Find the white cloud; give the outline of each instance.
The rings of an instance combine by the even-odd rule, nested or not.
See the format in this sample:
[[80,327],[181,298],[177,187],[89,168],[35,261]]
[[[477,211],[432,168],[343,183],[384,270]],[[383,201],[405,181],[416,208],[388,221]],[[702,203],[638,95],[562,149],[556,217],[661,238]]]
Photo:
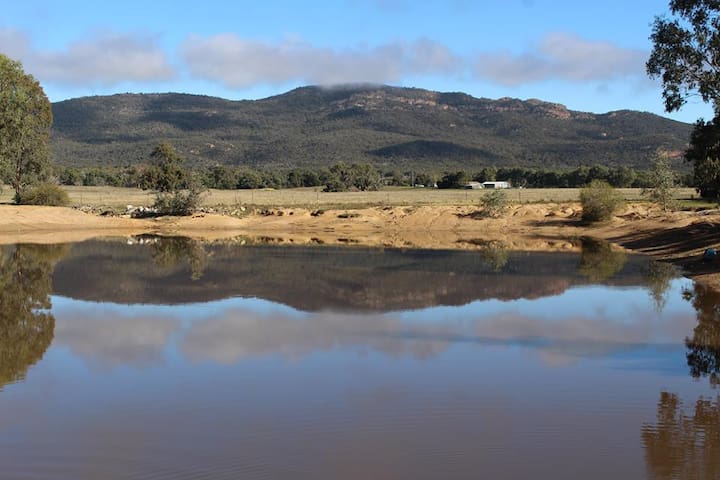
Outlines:
[[547,36],[528,52],[517,54],[506,52],[483,53],[479,55],[475,70],[477,77],[503,85],[511,86],[534,83],[549,80],[559,80],[579,83],[593,81],[606,81],[634,77],[640,79],[645,77],[645,62],[649,53],[643,50],[624,48],[605,41],[589,41],[572,34],[562,33],[554,33]]
[[40,81],[68,85],[103,85],[108,86],[130,81],[150,82],[172,79],[176,74],[169,62],[166,54],[159,46],[155,37],[143,34],[129,34],[109,32],[99,32],[85,39],[71,43],[65,49],[55,51],[41,50],[34,47],[26,34],[19,30],[7,29],[0,29],[0,52],[23,62],[25,70],[37,77]]
[[[353,47],[336,48],[314,45],[296,38],[273,41],[262,41],[243,38],[233,32],[208,36],[191,35],[177,47],[179,56],[191,78],[209,80],[234,89],[239,89],[266,85],[307,84],[330,85],[346,83],[398,83],[411,77],[433,76],[466,78],[471,77],[506,86],[515,86],[553,80],[582,83],[632,79],[648,81],[643,70],[647,52],[637,49],[627,49],[609,42],[589,41],[568,33],[555,33],[546,36],[525,52],[484,51],[472,57],[459,55],[444,44],[428,39],[392,42],[377,46],[358,45]],[[41,81],[70,86],[111,86],[126,82],[155,82],[175,79],[179,75],[171,63],[167,52],[159,45],[158,37],[151,34],[133,33],[98,32],[60,48],[51,50],[37,48],[26,33],[12,28],[0,28],[0,52],[22,61],[26,69]]]
[[379,83],[396,82],[408,75],[439,74],[456,74],[462,69],[462,61],[445,46],[430,40],[423,39],[412,42],[396,42],[377,47],[359,47],[348,49],[335,49],[315,46],[298,40],[288,40],[277,43],[267,43],[244,39],[234,34],[220,34],[210,37],[190,36],[181,47],[181,53],[192,75],[221,83],[230,88],[243,88],[265,83],[280,84],[299,81],[313,84],[328,85],[343,83]]

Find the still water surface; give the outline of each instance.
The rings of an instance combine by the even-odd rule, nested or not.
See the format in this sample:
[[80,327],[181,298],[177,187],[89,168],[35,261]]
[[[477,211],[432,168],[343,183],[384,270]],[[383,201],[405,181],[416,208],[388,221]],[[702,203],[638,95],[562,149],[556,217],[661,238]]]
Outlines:
[[491,478],[514,479],[720,479],[720,407],[716,388],[720,345],[720,295],[677,276],[666,267],[586,241],[582,253],[507,252],[500,244],[477,242],[478,251],[460,252],[256,245],[204,245],[185,239],[142,238],[119,241],[94,241],[62,246],[17,245],[0,250],[0,479],[232,479],[241,478],[344,479]]

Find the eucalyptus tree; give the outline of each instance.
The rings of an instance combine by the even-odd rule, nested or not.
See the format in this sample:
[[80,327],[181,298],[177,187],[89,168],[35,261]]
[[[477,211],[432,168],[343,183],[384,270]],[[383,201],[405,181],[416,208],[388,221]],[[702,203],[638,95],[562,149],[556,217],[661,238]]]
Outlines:
[[16,199],[30,185],[35,183],[47,174],[49,163],[49,142],[52,123],[52,114],[51,105],[40,84],[32,75],[25,73],[20,62],[11,59],[0,53],[0,177],[15,189]]

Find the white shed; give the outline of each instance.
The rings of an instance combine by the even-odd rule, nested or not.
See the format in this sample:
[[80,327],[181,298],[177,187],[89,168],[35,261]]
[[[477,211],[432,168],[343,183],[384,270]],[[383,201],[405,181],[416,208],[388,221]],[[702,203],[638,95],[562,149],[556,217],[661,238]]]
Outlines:
[[490,181],[486,182],[482,182],[483,188],[492,189],[504,189],[511,188],[511,186],[509,182],[505,181]]

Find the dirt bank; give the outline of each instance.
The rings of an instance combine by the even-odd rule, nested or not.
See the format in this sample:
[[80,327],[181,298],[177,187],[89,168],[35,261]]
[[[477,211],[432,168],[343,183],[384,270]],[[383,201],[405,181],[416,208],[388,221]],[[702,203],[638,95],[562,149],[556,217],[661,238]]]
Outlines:
[[67,208],[0,205],[0,244],[24,242],[49,243],[78,241],[98,236],[120,236],[147,233],[188,236],[200,239],[213,240],[245,236],[286,243],[360,244],[374,246],[416,248],[455,248],[472,249],[487,241],[503,241],[509,248],[529,250],[565,250],[575,248],[569,239],[587,235],[607,239],[628,249],[671,261],[682,266],[690,276],[720,288],[720,263],[708,264],[700,261],[701,252],[709,246],[720,247],[720,212],[675,212],[667,214],[645,204],[630,204],[610,222],[599,226],[587,226],[580,223],[580,206],[575,203],[558,204],[532,204],[515,206],[502,218],[483,218],[476,207],[461,206],[379,207],[354,210],[312,210],[297,208],[269,209],[237,212],[238,216],[203,214],[180,218],[137,219],[94,215]]

